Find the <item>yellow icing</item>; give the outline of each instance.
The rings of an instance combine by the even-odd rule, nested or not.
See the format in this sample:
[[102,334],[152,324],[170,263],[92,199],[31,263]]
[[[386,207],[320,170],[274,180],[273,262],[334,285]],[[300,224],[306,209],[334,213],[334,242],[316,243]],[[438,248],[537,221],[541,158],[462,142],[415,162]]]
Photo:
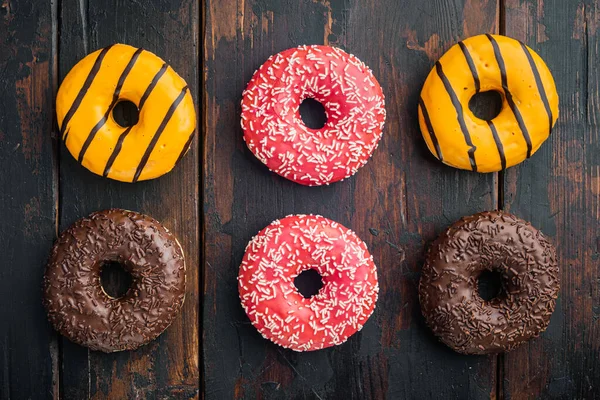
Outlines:
[[[520,42],[504,36],[490,35],[497,43],[505,65],[507,85],[531,140],[531,155],[535,152],[550,134],[550,125],[554,125],[558,116],[558,96],[552,75],[542,59],[532,50],[528,48],[537,70],[546,95],[551,113],[551,123],[535,79],[533,70]],[[508,102],[502,83],[501,72],[491,39],[484,34],[466,39],[463,43],[471,57],[480,82],[480,92],[493,90],[502,94],[503,102],[501,112],[491,121],[497,131],[506,160],[506,167],[514,166],[527,158],[527,145],[524,132],[520,128],[515,114]],[[441,57],[439,62],[462,107],[465,126],[476,149],[474,153],[477,172],[492,172],[502,170],[500,153],[488,122],[476,117],[468,107],[469,100],[476,94],[475,79],[462,49],[457,43]],[[430,119],[433,132],[439,144],[443,162],[457,168],[472,170],[465,135],[460,125],[457,110],[435,67],[428,76],[421,93],[421,98]],[[439,158],[431,135],[425,121],[423,109],[419,106],[419,123],[423,136],[430,151]]]
[[[61,128],[62,138],[70,152],[77,160],[84,145],[96,125],[100,126],[83,155],[82,165],[98,175],[102,175],[121,135],[128,129],[115,122],[110,109],[118,83],[128,65],[132,66],[124,79],[117,101],[129,100],[139,107],[142,97],[154,78],[165,65],[164,61],[149,51],[142,50],[132,64],[133,57],[138,49],[128,45],[116,44],[107,50],[87,91],[82,91],[103,49],[90,54],[83,59],[69,72],[59,88],[56,105],[58,123]],[[122,146],[108,172],[108,177],[119,181],[132,182],[139,168],[138,180],[154,179],[170,171],[185,152],[196,127],[196,116],[192,97],[188,89],[168,120],[167,113],[186,86],[186,82],[169,66],[164,72],[150,93],[139,112],[139,122],[131,128],[122,141]],[[145,164],[141,161],[156,134],[157,139]],[[64,118],[73,107],[74,113],[63,127]],[[75,109],[74,104],[80,92],[84,93],[80,103]],[[160,126],[165,122],[164,130],[160,133]]]

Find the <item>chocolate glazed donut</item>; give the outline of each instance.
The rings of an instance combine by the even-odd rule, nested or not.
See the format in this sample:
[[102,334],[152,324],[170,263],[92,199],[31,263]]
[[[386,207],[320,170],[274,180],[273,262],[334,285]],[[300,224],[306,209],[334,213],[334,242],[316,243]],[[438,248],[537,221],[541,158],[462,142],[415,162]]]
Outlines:
[[[94,350],[109,352],[134,349],[156,338],[169,326],[182,307],[185,293],[185,264],[183,251],[176,238],[157,221],[147,216],[126,210],[114,209],[94,213],[79,220],[61,234],[52,251],[43,281],[44,302],[50,321],[57,331],[74,342]],[[110,297],[101,286],[100,273],[105,262],[118,262],[132,275],[132,285],[124,296],[117,298]]]
[[[439,339],[457,352],[469,354],[497,353],[510,350],[545,330],[554,309],[559,290],[559,281],[555,250],[542,233],[528,223],[510,214],[498,211],[480,213],[462,219],[454,224],[433,243],[428,252],[419,286],[419,295],[422,311],[428,325]],[[488,301],[483,300],[478,292],[478,277],[486,270],[499,272],[502,277],[502,291],[498,296]]]

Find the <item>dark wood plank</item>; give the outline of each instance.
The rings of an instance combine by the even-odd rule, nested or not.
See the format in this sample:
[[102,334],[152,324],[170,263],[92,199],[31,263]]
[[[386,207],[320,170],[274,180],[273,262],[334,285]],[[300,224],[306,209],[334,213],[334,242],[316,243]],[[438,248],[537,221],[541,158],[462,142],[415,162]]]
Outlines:
[[600,398],[600,360],[599,356],[600,320],[600,273],[598,261],[600,249],[599,223],[600,165],[598,132],[600,117],[598,112],[600,82],[597,65],[600,48],[600,2],[596,0],[588,1],[538,1],[506,0],[506,34],[524,41],[543,57],[553,73],[560,95],[560,116],[551,137],[529,161],[507,171],[505,181],[505,208],[531,222],[552,238],[557,246],[562,285],[560,297],[549,327],[541,337],[506,355],[503,382],[506,398],[519,399],[569,398],[586,399]]
[[[436,59],[457,40],[479,33],[497,31],[497,1],[410,2],[401,4],[392,0],[362,2],[332,1],[206,0],[205,56],[206,90],[204,185],[205,231],[204,312],[204,364],[206,399],[345,398],[495,398],[496,357],[462,357],[438,343],[422,321],[416,288],[426,246],[446,227],[461,216],[497,207],[496,174],[476,174],[445,167],[429,154],[419,132],[416,118],[418,95],[426,76]],[[382,142],[368,165],[347,181],[319,188],[301,187],[270,173],[245,147],[239,125],[241,93],[256,68],[274,53],[296,45],[325,43],[342,46],[371,66],[387,97],[388,118]],[[247,240],[271,221],[291,213],[319,213],[354,229],[367,243],[378,265],[381,289],[377,310],[363,330],[342,346],[311,353],[295,353],[276,346],[260,337],[240,307],[235,279]]]
[[[97,210],[113,207],[125,208],[149,214],[163,223],[180,238],[187,260],[187,289],[185,305],[181,314],[169,328],[155,341],[133,352],[124,352],[108,355],[89,351],[62,339],[62,384],[64,399],[104,398],[194,398],[199,396],[199,270],[199,213],[198,206],[199,164],[198,139],[195,139],[189,153],[172,172],[156,180],[131,184],[120,183],[96,176],[79,165],[62,144],[60,160],[60,200],[61,208],[60,229],[64,229],[77,219]],[[166,1],[160,0],[145,0],[112,2],[77,0],[62,0],[61,5],[61,30],[59,70],[61,79],[87,53],[116,42],[120,42],[147,49],[162,57],[186,80],[195,99],[198,87],[198,57],[197,50],[199,13],[197,0]]]
[[0,97],[0,208],[2,215],[0,226],[0,239],[2,254],[0,265],[0,363],[0,399],[48,399],[57,393],[56,371],[58,352],[56,336],[47,320],[41,302],[41,284],[45,262],[56,233],[56,215],[57,181],[53,134],[53,104],[56,63],[53,49],[55,12],[50,2],[39,0],[26,1],[0,1]]

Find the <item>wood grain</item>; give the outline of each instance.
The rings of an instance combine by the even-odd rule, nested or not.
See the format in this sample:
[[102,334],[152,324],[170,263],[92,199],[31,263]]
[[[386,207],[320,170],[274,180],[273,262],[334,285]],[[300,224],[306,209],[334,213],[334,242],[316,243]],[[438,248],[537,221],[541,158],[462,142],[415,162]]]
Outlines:
[[56,214],[57,178],[55,174],[54,140],[52,134],[55,59],[53,52],[53,8],[48,1],[0,2],[0,92],[0,196],[0,208],[2,215],[0,226],[0,239],[2,254],[0,261],[0,399],[50,399],[58,389],[53,371],[58,359],[56,336],[46,319],[41,302],[41,283],[45,262],[56,233]]
[[[0,0],[0,170],[0,249],[0,399],[93,398],[319,399],[480,398],[535,399],[557,398],[600,399],[600,240],[599,77],[596,66],[599,54],[600,0],[449,0],[398,2],[394,0],[124,0],[112,2],[83,0]],[[188,260],[187,298],[182,314],[158,340],[136,351],[109,355],[92,352],[58,337],[46,321],[39,290],[45,262],[56,233],[90,212],[110,207],[120,207],[145,212],[161,221],[180,238]],[[431,241],[458,217],[500,206],[530,221],[557,243],[563,288],[548,331],[520,348],[499,358],[460,356],[437,342],[423,322],[417,296],[417,284],[425,250]],[[382,142],[370,162],[352,178],[328,187],[304,188],[272,174],[245,148],[239,123],[241,93],[255,69],[273,53],[301,44],[332,44],[352,52],[371,67],[386,93],[388,118]],[[166,59],[188,83],[197,102],[202,95],[202,141],[196,138],[189,153],[175,170],[160,179],[131,185],[100,178],[82,168],[56,139],[54,98],[58,83],[75,63],[90,52],[117,41],[143,47]],[[475,174],[446,167],[428,153],[418,129],[416,104],[421,87],[433,63],[456,41],[479,33],[500,31],[527,43],[543,57],[554,74],[561,99],[561,115],[552,136],[530,160],[501,174]],[[236,278],[244,247],[254,234],[274,219],[293,213],[317,213],[345,224],[366,241],[378,265],[381,291],[376,311],[363,330],[342,346],[313,353],[294,353],[267,342],[252,328],[238,301]],[[203,40],[204,91],[199,90],[199,40]],[[199,352],[203,351],[203,378],[199,374]]]
[[[496,398],[496,357],[461,357],[437,342],[423,322],[417,298],[417,283],[426,247],[444,228],[459,217],[497,207],[497,183],[496,174],[479,175],[446,167],[430,156],[421,137],[416,120],[418,95],[426,76],[436,59],[459,39],[479,33],[497,31],[497,2],[489,1],[410,2],[399,7],[397,1],[279,1],[261,0],[227,1],[207,0],[205,7],[205,102],[204,193],[205,227],[204,300],[203,309],[205,388],[206,399],[345,398]],[[245,148],[239,123],[241,93],[252,74],[271,54],[301,44],[335,44],[355,54],[372,68],[387,97],[388,118],[382,141],[372,160],[351,179],[327,187],[307,188],[273,175]],[[255,233],[273,220],[292,213],[318,213],[352,228],[368,245],[378,265],[381,291],[377,309],[363,330],[342,346],[311,353],[293,353],[262,339],[249,322],[238,301],[236,278],[245,245]]]
[[503,382],[506,398],[517,399],[559,398],[588,399],[600,398],[600,272],[599,268],[600,237],[598,230],[600,219],[600,154],[598,129],[600,124],[599,105],[599,79],[597,64],[600,48],[600,1],[538,1],[506,0],[506,34],[524,41],[544,58],[554,75],[560,98],[560,116],[551,137],[531,159],[517,167],[508,170],[505,179],[505,208],[531,222],[552,238],[557,247],[562,285],[560,296],[548,330],[539,338],[506,355]]
[[[76,220],[94,211],[114,207],[129,209],[148,214],[159,220],[180,239],[187,259],[187,288],[186,299],[182,313],[158,339],[133,352],[123,352],[109,355],[90,351],[62,339],[61,393],[65,399],[103,398],[197,398],[199,394],[199,270],[199,189],[199,142],[196,138],[190,152],[172,172],[156,180],[131,184],[120,183],[94,175],[79,165],[62,144],[60,150],[60,230],[64,229]],[[82,58],[90,52],[116,42],[125,43],[152,51],[167,61],[187,82],[195,98],[198,91],[198,58],[197,51],[199,11],[196,0],[145,0],[110,2],[71,0],[62,0],[60,15],[59,71],[61,79]]]

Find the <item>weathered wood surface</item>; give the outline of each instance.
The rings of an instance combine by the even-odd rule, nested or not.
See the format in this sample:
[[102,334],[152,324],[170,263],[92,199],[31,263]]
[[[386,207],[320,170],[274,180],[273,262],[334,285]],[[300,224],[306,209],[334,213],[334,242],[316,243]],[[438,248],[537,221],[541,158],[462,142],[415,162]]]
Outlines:
[[560,97],[560,116],[551,137],[529,161],[506,172],[504,183],[504,208],[528,220],[552,238],[557,247],[561,273],[561,293],[549,327],[541,337],[504,356],[503,379],[502,383],[506,399],[547,399],[551,398],[600,399],[600,236],[598,228],[600,221],[600,148],[599,133],[600,123],[599,102],[600,76],[598,70],[600,47],[600,4],[599,0],[585,1],[538,1],[506,0],[506,34],[522,40],[538,52],[546,61],[554,75]]
[[0,258],[0,399],[50,399],[56,392],[54,369],[58,362],[57,336],[47,322],[41,302],[41,283],[46,259],[55,237],[57,208],[57,179],[54,153],[53,126],[54,66],[56,61],[53,51],[53,10],[48,1],[38,0],[24,2],[0,1],[0,113],[0,210],[2,218],[0,222],[0,247],[2,254]]
[[[205,390],[206,399],[337,398],[341,399],[460,398],[487,398],[496,396],[496,357],[469,357],[457,355],[436,341],[424,324],[418,304],[417,285],[425,248],[447,225],[464,215],[497,207],[497,175],[480,175],[445,167],[429,154],[421,137],[416,119],[418,96],[426,76],[437,58],[459,39],[483,32],[497,32],[498,4],[494,1],[426,1],[400,3],[392,0],[360,1],[266,0],[227,1],[207,0],[205,6],[205,50],[206,98],[204,164],[205,255],[203,311]],[[269,172],[246,148],[239,123],[241,94],[255,69],[274,53],[300,44],[324,44],[339,45],[368,64],[381,84],[387,99],[388,117],[382,142],[369,163],[350,179],[327,187],[310,188],[294,184]],[[381,291],[376,311],[362,331],[340,346],[317,352],[300,354],[280,348],[261,338],[244,313],[238,299],[236,277],[245,246],[252,236],[273,220],[292,213],[318,213],[352,228],[368,245],[378,266]]]
[[[600,176],[598,144],[600,86],[598,71],[600,0],[454,0],[399,2],[392,0],[203,0],[122,0],[115,2],[79,0],[0,0],[0,155],[0,244],[0,399],[170,398],[243,399],[309,398],[380,399],[423,398],[600,399],[600,275],[599,260]],[[128,208],[155,216],[178,235],[188,258],[187,297],[183,313],[158,340],[134,352],[109,355],[90,352],[59,337],[45,320],[40,288],[44,265],[56,233],[90,212],[110,207]],[[460,216],[501,206],[542,229],[557,244],[562,278],[562,291],[549,328],[541,337],[502,357],[470,357],[457,355],[436,341],[421,319],[416,289],[425,249],[438,233]],[[270,55],[297,44],[339,45],[370,65],[386,93],[388,114],[384,136],[371,161],[352,178],[328,187],[306,189],[272,174],[245,148],[239,123],[241,93],[254,71]],[[499,176],[475,174],[443,166],[429,154],[418,131],[416,105],[420,88],[435,60],[456,41],[481,32],[501,32],[524,41],[542,55],[554,74],[561,99],[561,115],[552,136],[533,158]],[[116,42],[141,46],[165,58],[186,79],[199,106],[203,140],[196,139],[189,154],[173,172],[157,180],[130,185],[99,178],[80,167],[57,138],[53,104],[58,83],[78,60],[95,49]],[[354,229],[367,243],[378,265],[381,289],[377,310],[363,330],[342,346],[318,352],[297,354],[263,340],[246,318],[237,298],[236,274],[247,240],[270,221],[291,213],[319,213]],[[199,66],[202,46],[205,86],[200,91]]]

